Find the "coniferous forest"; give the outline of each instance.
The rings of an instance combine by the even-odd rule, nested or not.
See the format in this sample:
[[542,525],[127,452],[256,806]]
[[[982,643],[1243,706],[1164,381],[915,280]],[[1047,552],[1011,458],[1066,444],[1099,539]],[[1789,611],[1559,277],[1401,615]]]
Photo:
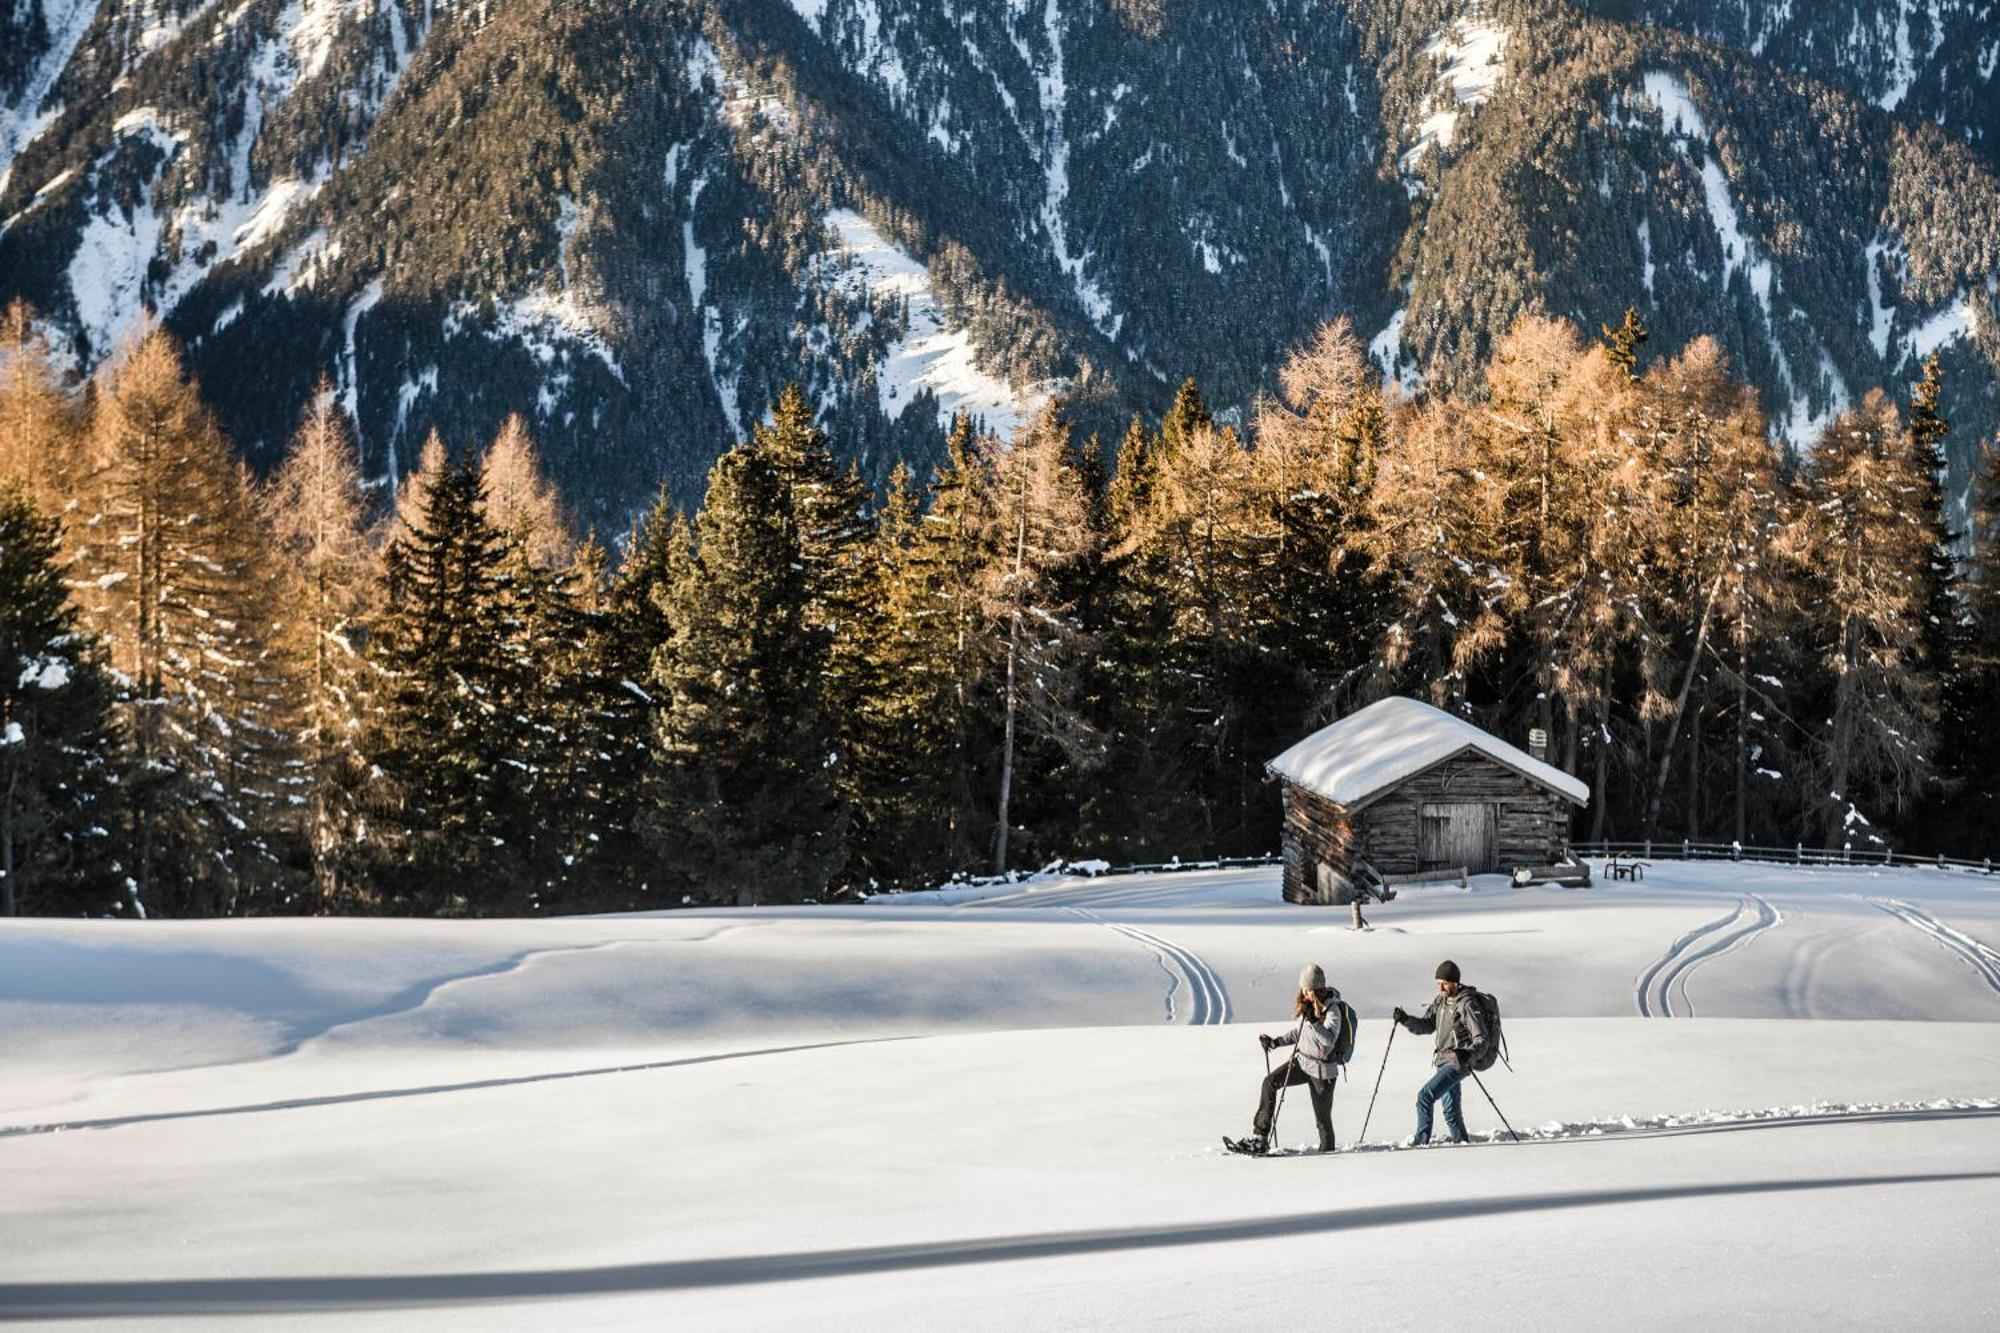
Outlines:
[[1293,350],[1245,420],[1218,420],[1189,378],[1159,420],[1134,419],[1115,441],[1080,434],[1056,398],[1011,440],[955,419],[934,472],[870,488],[794,386],[712,468],[697,512],[681,512],[665,489],[621,542],[575,527],[520,418],[489,440],[430,440],[395,489],[365,480],[350,424],[327,385],[309,396],[284,455],[261,477],[240,461],[166,331],[137,333],[87,383],[68,382],[19,304],[0,337],[0,912],[180,916],[274,913],[524,914],[815,899],[1092,856],[1120,863],[1272,851],[1279,812],[1262,764],[1306,731],[1387,692],[1422,696],[1515,741],[1544,728],[1552,760],[1593,787],[1577,838],[1670,838],[1984,854],[2000,776],[2000,451],[1988,446],[1968,506],[1947,503],[1938,359],[1915,384],[1867,394],[1798,455],[1775,445],[1759,401],[1711,339],[1658,349],[1634,315],[1592,331],[1538,315],[1517,320],[1474,384],[1411,397],[1385,385],[1345,320]]

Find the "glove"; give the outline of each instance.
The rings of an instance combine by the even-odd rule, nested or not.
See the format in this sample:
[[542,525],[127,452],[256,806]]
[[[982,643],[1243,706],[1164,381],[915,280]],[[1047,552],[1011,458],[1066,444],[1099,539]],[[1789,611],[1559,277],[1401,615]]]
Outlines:
[[1268,1052],[1273,1048],[1274,1044],[1273,1038],[1267,1034],[1260,1034],[1258,1039],[1262,1049]]
[[1392,1012],[1392,1020],[1400,1025],[1406,1021],[1408,1016],[1405,1011],[1400,1007],[1395,1007]]

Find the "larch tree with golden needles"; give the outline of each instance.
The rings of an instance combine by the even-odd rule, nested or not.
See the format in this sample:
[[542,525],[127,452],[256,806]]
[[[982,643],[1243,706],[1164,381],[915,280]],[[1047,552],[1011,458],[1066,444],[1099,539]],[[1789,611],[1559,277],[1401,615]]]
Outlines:
[[1029,742],[1053,750],[1074,766],[1089,763],[1098,743],[1080,704],[1088,640],[1078,618],[1067,576],[1089,555],[1093,538],[1086,495],[1072,460],[1070,426],[1054,399],[1010,443],[993,449],[985,461],[979,521],[986,561],[979,580],[985,646],[996,669],[1001,732],[992,861],[995,873],[1005,872],[1009,862],[1016,781]]
[[1825,846],[1836,848],[1880,840],[1864,811],[1901,814],[1931,774],[1938,687],[1922,663],[1923,619],[1933,533],[1920,503],[1928,483],[1927,460],[1918,456],[1892,399],[1872,390],[1858,407],[1836,418],[1820,437],[1805,472],[1800,553],[1814,643],[1830,679],[1819,774]]
[[112,667],[128,682],[123,709],[135,756],[128,782],[135,830],[131,899],[134,909],[209,916],[271,905],[281,891],[277,812],[285,807],[292,727],[278,635],[276,579],[249,481],[184,371],[173,339],[157,329],[134,337],[101,375],[77,510],[71,515],[72,583],[89,624],[109,647]]
[[365,652],[367,630],[381,598],[380,561],[366,531],[366,506],[358,452],[330,384],[322,379],[309,402],[305,414],[263,496],[264,517],[280,562],[286,612],[282,640],[296,684],[295,702],[307,836],[316,910],[327,913],[366,896],[366,889],[346,875],[347,851],[358,833],[363,766],[359,741],[373,690]]

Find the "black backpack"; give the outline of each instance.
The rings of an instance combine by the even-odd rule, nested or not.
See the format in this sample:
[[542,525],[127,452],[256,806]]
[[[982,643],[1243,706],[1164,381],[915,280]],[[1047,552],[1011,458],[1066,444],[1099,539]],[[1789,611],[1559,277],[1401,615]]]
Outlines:
[[1504,1061],[1501,1013],[1497,998],[1488,992],[1467,988],[1467,1001],[1480,1015],[1486,1035],[1486,1041],[1468,1051],[1471,1069],[1482,1072],[1488,1070],[1498,1061]]

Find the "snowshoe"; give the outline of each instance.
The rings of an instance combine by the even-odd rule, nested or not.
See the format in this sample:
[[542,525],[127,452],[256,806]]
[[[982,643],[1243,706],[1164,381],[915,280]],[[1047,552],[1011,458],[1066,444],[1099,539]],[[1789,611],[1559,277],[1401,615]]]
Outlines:
[[1222,1141],[1226,1150],[1232,1153],[1251,1156],[1264,1156],[1269,1154],[1269,1143],[1265,1136],[1253,1134],[1242,1139],[1232,1139],[1224,1135]]

